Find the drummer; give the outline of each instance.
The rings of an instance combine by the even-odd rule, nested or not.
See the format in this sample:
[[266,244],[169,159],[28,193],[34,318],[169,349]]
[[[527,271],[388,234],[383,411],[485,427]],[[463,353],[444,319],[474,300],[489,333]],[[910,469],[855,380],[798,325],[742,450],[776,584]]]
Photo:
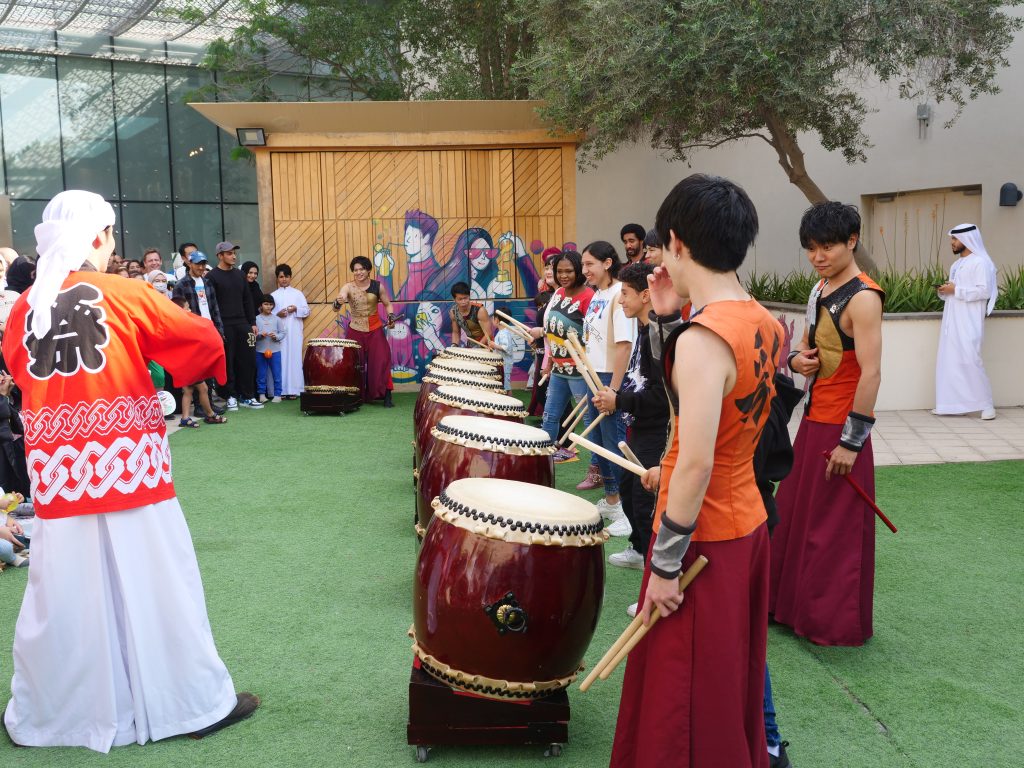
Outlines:
[[393,407],[392,396],[393,384],[391,374],[391,351],[384,333],[384,328],[377,307],[382,304],[387,315],[387,328],[393,328],[395,320],[391,302],[378,280],[371,279],[372,264],[366,256],[357,256],[349,262],[353,280],[343,285],[332,305],[335,312],[339,312],[344,303],[349,303],[349,322],[345,338],[357,341],[364,351],[366,368],[364,397],[368,401],[383,399],[384,407]]
[[453,344],[458,344],[463,334],[469,339],[475,341],[481,346],[493,348],[491,328],[491,322],[486,309],[483,304],[471,301],[470,286],[464,282],[457,282],[452,286],[451,294],[456,304],[450,310],[452,340]]

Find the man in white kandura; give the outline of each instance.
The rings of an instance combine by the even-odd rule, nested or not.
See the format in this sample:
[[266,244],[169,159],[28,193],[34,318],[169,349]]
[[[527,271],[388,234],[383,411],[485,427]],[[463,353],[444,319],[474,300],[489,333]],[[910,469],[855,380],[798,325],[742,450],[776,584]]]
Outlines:
[[940,297],[945,303],[941,325],[936,367],[936,406],[932,413],[939,415],[951,415],[980,412],[983,421],[996,418],[990,382],[985,372],[981,354],[984,319],[994,308],[998,290],[995,266],[985,249],[980,231],[975,224],[965,223],[950,230],[952,252],[958,257],[951,268],[949,280],[937,289]]
[[303,292],[291,286],[292,270],[288,264],[279,264],[275,271],[278,288],[271,294],[274,298],[276,314],[284,321],[285,335],[282,344],[282,392],[284,399],[293,400],[301,393],[304,387],[304,380],[302,368],[304,319],[309,316],[310,310]]

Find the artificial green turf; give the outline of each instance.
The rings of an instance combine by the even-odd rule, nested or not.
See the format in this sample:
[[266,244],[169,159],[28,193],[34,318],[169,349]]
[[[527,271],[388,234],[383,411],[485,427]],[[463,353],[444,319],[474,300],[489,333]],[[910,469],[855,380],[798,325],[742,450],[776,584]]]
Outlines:
[[[3,764],[56,767],[66,766],[390,766],[414,764],[405,733],[410,662],[411,587],[416,548],[412,527],[411,430],[412,395],[397,395],[394,410],[368,405],[354,415],[302,417],[295,402],[230,415],[230,424],[173,434],[174,478],[199,556],[214,636],[238,688],[260,693],[264,704],[253,719],[200,742],[182,739],[116,749],[107,757],[80,749],[3,749]],[[770,633],[769,654],[781,729],[797,767],[1016,766],[1023,763],[1024,662],[1020,659],[1022,530],[1022,462],[880,469],[878,473],[878,501],[901,529],[895,537],[879,525],[874,638],[860,649],[820,649],[775,626]],[[621,671],[586,694],[571,688],[570,742],[556,766],[598,766],[608,763],[621,683]],[[609,567],[604,610],[588,659],[593,663],[627,623],[625,607],[635,599],[641,573]],[[430,762],[452,766],[525,764],[542,759],[539,747],[475,748],[438,747]],[[0,676],[10,672],[10,644],[26,577],[23,569],[0,573]],[[570,491],[586,469],[583,462],[559,466],[558,487]],[[607,552],[623,548],[625,541],[614,539]]]

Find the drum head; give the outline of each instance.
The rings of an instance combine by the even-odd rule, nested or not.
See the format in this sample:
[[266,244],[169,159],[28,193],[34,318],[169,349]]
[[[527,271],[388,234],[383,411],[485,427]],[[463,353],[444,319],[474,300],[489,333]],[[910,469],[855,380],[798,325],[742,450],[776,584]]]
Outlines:
[[438,387],[429,397],[431,401],[454,407],[464,408],[486,414],[524,418],[528,416],[528,412],[522,402],[514,397],[497,392],[492,392],[460,386],[444,385]]
[[342,347],[359,348],[360,344],[356,341],[347,339],[337,338],[317,338],[308,340],[307,347]]
[[424,383],[432,383],[440,385],[448,385],[498,391],[503,391],[503,382],[494,379],[448,370],[434,369],[427,372],[420,381]]
[[430,433],[437,439],[478,449],[517,455],[554,455],[555,444],[544,430],[524,424],[481,416],[449,415],[442,418]]
[[473,361],[483,362],[489,364],[502,364],[504,359],[502,354],[493,350],[474,347],[469,347],[449,346],[444,351],[444,355],[448,357]]
[[510,480],[487,478],[467,478],[453,481],[433,503],[436,518],[486,537],[529,544],[557,546],[592,546],[604,544],[608,537],[596,506],[576,496],[544,486]]
[[428,370],[434,371],[439,370],[489,377],[498,375],[496,367],[479,362],[450,358],[436,358],[428,364]]

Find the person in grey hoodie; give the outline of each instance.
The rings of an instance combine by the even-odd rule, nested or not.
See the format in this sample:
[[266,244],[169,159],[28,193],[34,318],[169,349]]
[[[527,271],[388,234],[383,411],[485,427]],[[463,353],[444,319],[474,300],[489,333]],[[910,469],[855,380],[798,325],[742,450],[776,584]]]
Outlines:
[[280,403],[282,394],[281,342],[286,334],[283,321],[274,314],[275,301],[272,295],[264,294],[260,306],[260,310],[256,317],[256,371],[257,395],[262,403],[270,396],[267,379],[267,371],[269,367],[273,380],[273,403]]

